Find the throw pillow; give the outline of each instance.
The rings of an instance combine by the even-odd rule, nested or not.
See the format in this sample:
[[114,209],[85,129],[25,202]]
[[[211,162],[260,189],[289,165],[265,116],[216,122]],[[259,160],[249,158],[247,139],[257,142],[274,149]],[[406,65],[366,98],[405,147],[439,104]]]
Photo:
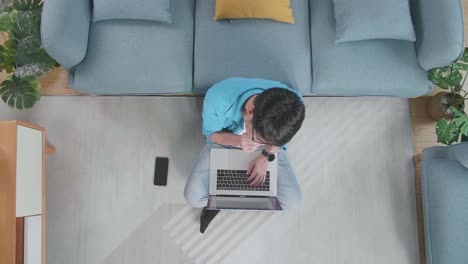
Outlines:
[[171,23],[172,21],[170,6],[171,6],[171,0],[94,0],[93,21],[98,21],[114,19],[126,19],[149,20],[154,20],[167,23]]
[[394,0],[390,1],[386,0],[333,0],[336,24],[336,43],[351,41],[355,41],[371,39],[398,39],[402,40],[415,41],[416,39],[410,13],[409,0]]
[[228,19],[256,18],[269,19],[287,23],[294,24],[294,18],[290,0],[216,0],[216,13],[214,17],[215,20]]

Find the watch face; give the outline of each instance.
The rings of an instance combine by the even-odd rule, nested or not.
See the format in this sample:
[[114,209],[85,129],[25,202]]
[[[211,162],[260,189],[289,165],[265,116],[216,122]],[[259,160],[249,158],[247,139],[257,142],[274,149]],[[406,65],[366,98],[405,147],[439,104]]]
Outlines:
[[275,157],[275,155],[274,154],[270,154],[268,157],[268,161],[270,162],[274,161]]

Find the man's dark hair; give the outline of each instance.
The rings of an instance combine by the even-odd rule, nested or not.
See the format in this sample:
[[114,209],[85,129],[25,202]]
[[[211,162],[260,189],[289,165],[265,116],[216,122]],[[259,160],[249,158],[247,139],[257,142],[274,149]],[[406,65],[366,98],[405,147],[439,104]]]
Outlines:
[[278,146],[282,146],[289,142],[300,129],[305,117],[305,108],[304,104],[297,94],[289,90],[281,88],[273,88],[265,91],[257,96],[254,101],[253,121],[253,127],[259,136],[268,143]]

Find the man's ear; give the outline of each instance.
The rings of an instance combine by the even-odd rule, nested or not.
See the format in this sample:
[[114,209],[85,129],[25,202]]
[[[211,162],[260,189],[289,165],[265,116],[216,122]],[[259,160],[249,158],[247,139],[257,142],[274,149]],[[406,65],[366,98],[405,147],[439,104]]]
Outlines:
[[250,105],[252,106],[249,106],[248,110],[248,114],[251,115],[253,115],[254,109],[255,108],[254,105]]

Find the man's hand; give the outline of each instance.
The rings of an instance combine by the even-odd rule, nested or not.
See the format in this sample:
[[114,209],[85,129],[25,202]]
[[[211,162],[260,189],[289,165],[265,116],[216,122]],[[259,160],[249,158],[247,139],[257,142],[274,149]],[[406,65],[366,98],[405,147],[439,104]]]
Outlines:
[[268,168],[268,162],[267,158],[262,155],[259,155],[258,157],[251,162],[247,171],[247,175],[250,175],[248,179],[247,180],[252,186],[256,187],[263,184],[265,182],[266,176],[266,172]]
[[243,133],[240,138],[240,145],[241,149],[248,153],[250,153],[256,150],[261,145],[257,143],[252,141],[250,137],[247,133]]

